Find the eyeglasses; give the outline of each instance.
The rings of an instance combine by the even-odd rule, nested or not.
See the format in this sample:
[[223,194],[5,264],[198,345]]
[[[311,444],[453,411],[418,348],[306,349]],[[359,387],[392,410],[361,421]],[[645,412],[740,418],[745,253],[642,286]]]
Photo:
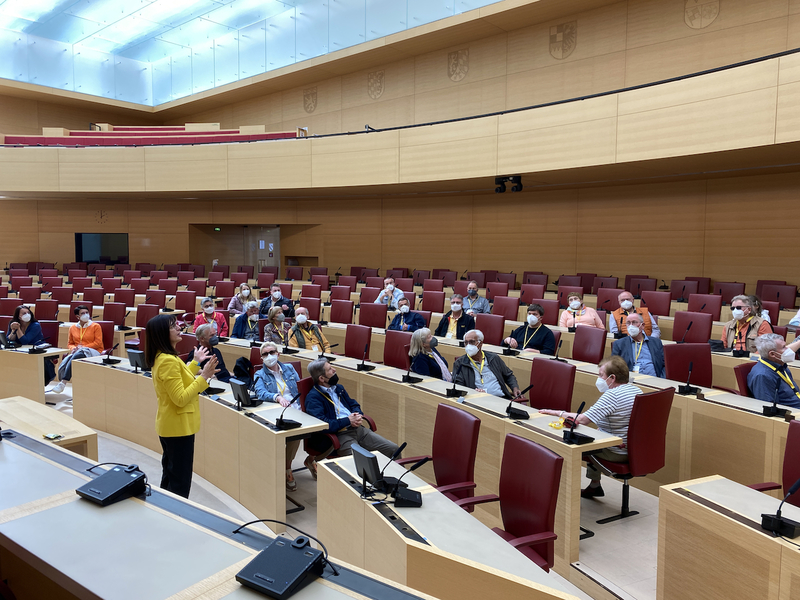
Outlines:
[[261,353],[261,357],[265,357],[271,355],[276,355],[278,354],[277,351],[272,350],[274,351],[264,352],[266,353]]
[[732,304],[731,308],[732,310],[737,309],[742,309],[742,311],[745,307],[744,305],[740,305],[734,306]]

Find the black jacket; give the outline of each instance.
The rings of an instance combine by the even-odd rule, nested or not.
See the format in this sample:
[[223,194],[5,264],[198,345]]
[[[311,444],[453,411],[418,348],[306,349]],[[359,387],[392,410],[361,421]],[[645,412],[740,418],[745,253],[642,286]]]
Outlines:
[[[484,351],[488,367],[495,376],[500,384],[507,399],[511,399],[514,395],[510,392],[514,388],[518,388],[518,383],[512,371],[497,354]],[[475,389],[475,373],[472,367],[468,356],[463,355],[454,362],[453,372],[454,382],[469,388]]]
[[[441,369],[435,359],[420,351],[412,360],[411,368],[413,372],[420,375],[443,379]],[[447,366],[448,363],[446,359],[434,348],[433,350]]]
[[[462,311],[462,315],[457,322],[456,333],[457,339],[462,340],[466,332],[475,329],[475,321],[473,317],[468,315]],[[452,311],[448,311],[442,318],[434,334],[436,337],[446,337],[448,329],[450,314],[451,316]]]

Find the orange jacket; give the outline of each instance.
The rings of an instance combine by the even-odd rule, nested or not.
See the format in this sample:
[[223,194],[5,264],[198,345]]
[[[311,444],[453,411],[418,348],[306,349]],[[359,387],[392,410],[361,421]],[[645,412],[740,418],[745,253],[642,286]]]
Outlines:
[[103,352],[104,348],[102,332],[101,326],[97,323],[90,323],[88,327],[82,328],[77,325],[72,325],[69,330],[68,349],[73,350],[80,346],[92,348],[99,352]]

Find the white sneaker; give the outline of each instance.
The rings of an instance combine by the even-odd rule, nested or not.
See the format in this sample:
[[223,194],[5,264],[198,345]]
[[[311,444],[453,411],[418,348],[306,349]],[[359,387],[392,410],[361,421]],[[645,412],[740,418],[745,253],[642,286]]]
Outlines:
[[66,382],[62,380],[57,383],[55,387],[50,390],[52,392],[58,394],[60,394],[64,392],[66,386]]

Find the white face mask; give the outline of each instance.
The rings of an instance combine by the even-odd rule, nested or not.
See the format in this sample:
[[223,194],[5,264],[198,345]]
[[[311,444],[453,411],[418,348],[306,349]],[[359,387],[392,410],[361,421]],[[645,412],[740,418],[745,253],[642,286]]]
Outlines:
[[457,312],[461,311],[462,305],[460,304],[451,304],[451,311],[453,312]]
[[744,310],[743,310],[739,308],[735,308],[731,311],[734,319],[739,320],[741,320],[744,316]]
[[394,290],[394,285],[392,284],[388,284],[386,288],[390,292]]
[[410,307],[407,305],[402,305],[399,310],[400,310],[401,313],[407,313],[410,311]]
[[781,360],[786,363],[791,362],[795,360],[795,353],[789,348],[785,348],[781,355]]
[[250,291],[249,289],[245,289],[241,292],[244,297],[248,297],[250,295]]
[[85,314],[80,315],[80,321],[84,323],[88,323],[89,322],[91,317],[90,316],[88,313],[83,313]]
[[569,307],[573,310],[578,310],[581,306],[581,301],[579,300],[573,300],[569,302]]
[[275,366],[278,361],[278,356],[276,355],[269,355],[265,358],[264,363],[268,366],[266,367],[271,367]]
[[31,316],[28,312],[20,316],[21,321],[26,323],[30,322],[31,318]]
[[282,294],[280,291],[274,291],[272,294],[272,298],[276,299],[274,300],[278,300],[281,298]]
[[640,329],[636,326],[632,325],[627,325],[627,330],[630,336],[633,337],[637,337],[640,333]]
[[532,314],[528,314],[530,315],[527,315],[527,321],[530,326],[535,326],[539,321],[539,320],[538,316]]
[[307,322],[308,317],[304,314],[300,314],[296,316],[296,322],[301,325]]
[[477,354],[479,349],[477,345],[473,344],[467,344],[465,347],[466,354],[471,357],[476,355]]
[[206,306],[208,307],[204,307],[203,309],[206,314],[210,314],[214,313],[214,306]]
[[620,303],[621,308],[625,310],[629,310],[633,307],[633,303],[629,300],[625,300]]
[[259,316],[257,315],[259,314],[251,314],[253,315],[248,315],[248,319],[253,322],[258,321]]
[[601,394],[606,392],[609,390],[609,386],[607,382],[602,377],[598,377],[595,383],[596,387]]

